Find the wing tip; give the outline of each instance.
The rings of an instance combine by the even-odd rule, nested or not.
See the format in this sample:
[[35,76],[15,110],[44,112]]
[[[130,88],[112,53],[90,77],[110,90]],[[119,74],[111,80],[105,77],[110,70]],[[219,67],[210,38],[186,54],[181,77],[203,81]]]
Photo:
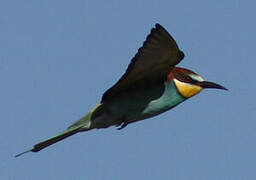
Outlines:
[[161,25],[158,23],[156,23],[155,26],[156,27],[152,29],[161,30],[162,30],[167,33],[169,34],[167,35],[170,35],[166,29]]
[[[156,23],[155,26],[156,27],[151,29],[155,31],[160,30],[161,32],[161,30],[165,32],[167,35],[168,33],[168,35],[175,43],[177,47],[178,47],[177,43],[176,42],[172,36],[170,34],[163,26],[158,23]],[[185,53],[178,48],[178,49],[179,49],[178,57],[180,60],[177,64],[183,59],[184,59],[185,55]]]
[[155,26],[155,28],[163,28],[163,26],[158,23],[156,23]]

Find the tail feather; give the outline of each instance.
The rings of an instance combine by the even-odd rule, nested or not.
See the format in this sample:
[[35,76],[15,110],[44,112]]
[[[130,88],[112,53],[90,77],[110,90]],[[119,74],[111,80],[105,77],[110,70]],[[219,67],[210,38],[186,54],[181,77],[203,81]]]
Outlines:
[[91,124],[91,119],[101,115],[104,111],[102,104],[99,104],[91,111],[85,116],[80,119],[74,123],[65,130],[57,135],[46,140],[38,143],[34,145],[31,149],[21,153],[20,153],[14,156],[17,157],[18,157],[26,153],[31,152],[37,152],[57,142],[62,140],[79,132],[83,131],[87,131],[91,129],[92,129]]
[[33,148],[29,151],[36,152],[37,152],[57,142],[62,140],[79,132],[79,128],[72,130],[67,130],[60,134],[45,141],[39,143],[33,146]]
[[26,151],[19,154],[15,155],[15,157],[18,157],[26,153],[31,152],[37,152],[57,142],[62,140],[79,132],[80,131],[80,127],[76,128],[72,128],[68,129],[53,137],[41,142],[34,145],[32,149]]

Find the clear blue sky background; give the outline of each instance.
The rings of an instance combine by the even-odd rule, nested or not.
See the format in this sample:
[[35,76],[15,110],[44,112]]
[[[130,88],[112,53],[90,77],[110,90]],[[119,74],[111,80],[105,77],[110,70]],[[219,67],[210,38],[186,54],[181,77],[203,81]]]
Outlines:
[[[151,1],[138,1],[134,0],[124,1],[113,0],[103,1],[96,0],[92,1],[84,0],[67,1],[47,0],[42,1],[34,0],[20,1],[0,1],[0,110],[1,114],[0,139],[0,180],[58,180],[79,179],[96,180],[166,179],[181,180],[227,180],[256,179],[255,165],[256,159],[256,124],[255,117],[256,113],[255,92],[256,86],[255,63],[256,36],[255,13],[256,2],[252,0],[207,1],[203,0]],[[99,102],[103,93],[117,81],[155,23],[161,23],[173,36],[187,56],[180,65],[193,70],[208,80],[217,82],[227,87],[230,91],[207,90],[180,105],[171,111],[153,118],[130,125],[121,131],[112,128],[81,133],[63,141],[40,152],[27,154],[19,158],[14,158],[14,155],[51,136],[64,129],[83,115]]]

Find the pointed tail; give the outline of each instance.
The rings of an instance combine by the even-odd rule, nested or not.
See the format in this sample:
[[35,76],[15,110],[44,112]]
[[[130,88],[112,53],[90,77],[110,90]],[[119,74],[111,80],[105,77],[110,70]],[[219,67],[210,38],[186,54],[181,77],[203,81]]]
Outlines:
[[70,126],[65,130],[55,136],[48,139],[44,141],[38,143],[31,148],[31,149],[21,153],[20,153],[14,156],[17,157],[18,157],[26,153],[31,152],[37,152],[57,142],[62,140],[79,132],[84,131],[90,130],[91,122],[91,118],[92,112],[89,112],[88,114]]
[[62,140],[79,132],[80,131],[80,127],[76,128],[71,128],[64,131],[53,137],[41,142],[36,144],[36,145],[33,146],[33,148],[27,151],[20,153],[14,156],[17,157],[18,157],[26,153],[31,152],[37,152],[57,142]]

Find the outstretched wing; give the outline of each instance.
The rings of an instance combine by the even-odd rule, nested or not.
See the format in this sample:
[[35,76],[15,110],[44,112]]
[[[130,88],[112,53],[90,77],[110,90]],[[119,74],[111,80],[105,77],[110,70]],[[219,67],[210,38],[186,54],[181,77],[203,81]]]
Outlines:
[[166,78],[168,73],[177,64],[184,58],[184,54],[178,47],[175,41],[167,31],[160,25],[156,23],[155,28],[151,28],[151,33],[147,36],[146,40],[136,54],[129,65],[124,75],[120,78],[118,82],[104,93],[102,99],[102,103],[107,101],[118,94],[129,89],[137,84],[143,83],[146,80],[151,80],[159,78]]

